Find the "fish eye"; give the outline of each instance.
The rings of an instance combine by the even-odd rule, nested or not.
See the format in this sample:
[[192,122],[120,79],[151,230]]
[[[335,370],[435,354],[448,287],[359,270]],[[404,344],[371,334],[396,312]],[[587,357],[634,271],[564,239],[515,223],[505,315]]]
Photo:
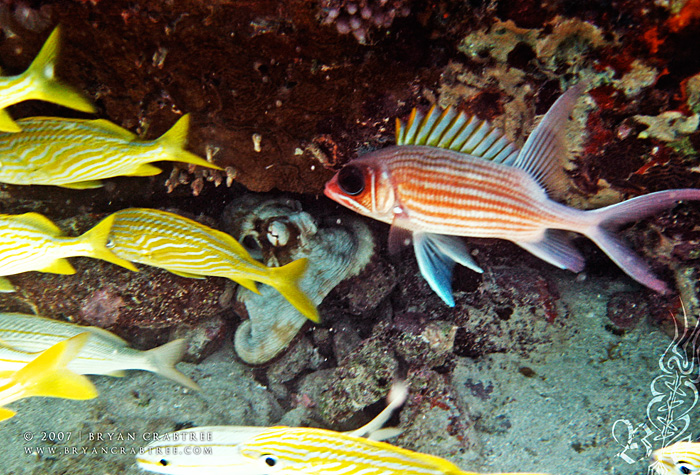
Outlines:
[[689,463],[684,461],[680,461],[679,464],[679,468],[678,468],[680,472],[681,473],[685,475],[692,473],[692,471],[690,467],[689,468]]
[[360,168],[356,166],[346,166],[339,171],[337,181],[341,191],[351,196],[355,196],[359,194],[364,190],[365,186],[364,174]]
[[159,462],[159,463],[161,466],[165,466],[169,465],[169,462],[167,460],[163,459],[162,458]]
[[276,465],[278,461],[276,457],[270,454],[263,454],[262,453],[261,458],[267,466],[272,467]]

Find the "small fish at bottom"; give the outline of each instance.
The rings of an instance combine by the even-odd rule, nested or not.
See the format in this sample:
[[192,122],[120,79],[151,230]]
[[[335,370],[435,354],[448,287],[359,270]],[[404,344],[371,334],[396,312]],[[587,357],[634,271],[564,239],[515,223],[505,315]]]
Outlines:
[[359,429],[345,433],[315,428],[228,426],[213,426],[187,429],[164,435],[144,448],[137,457],[137,464],[144,470],[163,474],[180,475],[202,474],[213,475],[267,475],[271,474],[286,475],[302,474],[307,475],[400,475],[411,474],[434,475],[477,475],[472,472],[464,471],[454,464],[439,457],[412,451],[377,441],[398,435],[396,429],[380,429],[395,408],[402,404],[406,396],[406,387],[399,386],[391,390],[389,405],[372,421]]
[[33,397],[50,397],[80,400],[93,399],[99,394],[87,377],[75,373],[67,369],[67,365],[75,358],[88,339],[88,334],[82,333],[67,340],[62,341],[50,347],[19,371],[0,373],[0,378],[6,380],[0,387],[0,422],[12,417],[17,413],[2,406],[24,398]]
[[68,369],[80,374],[123,376],[125,370],[141,370],[153,372],[192,389],[200,390],[199,386],[191,379],[176,369],[175,365],[181,360],[187,348],[187,342],[183,339],[174,340],[156,348],[146,351],[141,351],[130,347],[128,343],[109,331],[96,327],[78,325],[38,316],[18,313],[0,313],[0,371],[20,369],[35,357],[37,353],[58,342],[81,333],[87,333],[89,338],[78,354],[68,365]]
[[669,446],[653,451],[651,467],[660,475],[688,475],[700,473],[700,442],[678,442]]

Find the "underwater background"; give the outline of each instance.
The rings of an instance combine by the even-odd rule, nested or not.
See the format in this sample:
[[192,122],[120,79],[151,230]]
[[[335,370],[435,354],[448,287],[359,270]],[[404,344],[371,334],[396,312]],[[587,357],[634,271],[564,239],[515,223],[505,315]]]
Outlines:
[[457,266],[453,283],[456,307],[447,307],[422,278],[410,250],[391,257],[387,251],[388,226],[352,213],[323,196],[323,186],[338,169],[363,153],[394,143],[394,118],[405,119],[414,107],[453,106],[494,123],[520,147],[541,116],[573,84],[588,82],[588,94],[579,101],[567,130],[571,148],[570,189],[562,202],[579,209],[597,208],[639,195],[674,188],[700,188],[700,55],[700,1],[663,1],[370,0],[218,1],[4,1],[0,5],[0,66],[5,76],[25,71],[56,24],[63,30],[58,75],[93,101],[98,110],[93,116],[35,100],[11,106],[12,117],[51,116],[107,119],[149,140],[161,136],[186,112],[191,118],[188,150],[220,166],[221,170],[165,162],[162,175],[110,178],[101,189],[73,190],[50,186],[0,185],[0,213],[41,212],[72,237],[85,232],[108,214],[133,206],[169,210],[231,234],[268,266],[309,257],[309,276],[302,287],[319,306],[321,323],[312,323],[265,286],[260,298],[223,278],[192,279],[142,265],[138,274],[102,261],[73,257],[74,276],[32,272],[9,277],[18,292],[0,295],[0,311],[30,313],[111,330],[142,351],[178,338],[188,338],[188,354],[178,368],[202,386],[199,393],[147,372],[131,372],[125,377],[90,376],[100,395],[90,401],[32,398],[11,404],[18,415],[0,424],[4,474],[138,474],[134,454],[157,434],[202,425],[310,426],[349,431],[367,422],[384,407],[387,393],[396,378],[408,382],[408,401],[390,423],[403,431],[390,443],[449,459],[465,470],[480,472],[519,471],[576,474],[646,474],[651,450],[698,435],[696,326],[700,307],[700,204],[686,203],[625,228],[621,235],[674,291],[664,296],[636,284],[585,237],[575,240],[588,265],[581,274],[560,270],[503,240],[469,239],[469,246],[484,274]]

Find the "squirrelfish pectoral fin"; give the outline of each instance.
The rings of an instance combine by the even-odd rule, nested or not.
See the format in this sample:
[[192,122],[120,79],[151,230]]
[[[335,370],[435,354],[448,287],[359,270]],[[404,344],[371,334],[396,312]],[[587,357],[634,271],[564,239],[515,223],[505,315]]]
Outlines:
[[424,145],[447,149],[468,154],[500,163],[511,164],[518,155],[518,149],[503,133],[500,129],[493,126],[487,121],[462,113],[457,113],[452,109],[443,110],[434,105],[425,116],[414,108],[406,125],[397,120],[396,145]]
[[57,274],[68,275],[72,275],[76,273],[75,268],[71,265],[67,259],[62,258],[54,261],[46,267],[38,270],[41,272],[52,273]]
[[483,273],[482,269],[475,263],[469,254],[461,238],[428,233],[413,233],[413,239],[414,249],[421,273],[431,287],[441,298],[446,304],[452,307],[455,305],[452,293],[452,273],[455,263],[459,263],[479,273]]
[[56,27],[53,31],[32,63],[22,76],[30,77],[31,83],[31,89],[25,99],[39,99],[84,112],[96,112],[94,105],[79,92],[75,89],[59,81],[55,76],[55,71],[60,43],[60,28]]
[[390,228],[388,240],[388,250],[389,254],[394,255],[398,254],[404,249],[411,244],[412,238],[412,232],[401,226],[401,219],[395,217],[395,218]]
[[184,162],[218,170],[223,169],[192,153],[185,150],[189,128],[190,118],[189,114],[185,114],[174,124],[172,128],[163,134],[157,141],[163,148],[166,152],[166,156],[162,157],[163,160]]
[[535,242],[514,242],[519,246],[541,259],[561,269],[567,269],[577,273],[584,269],[585,262],[583,256],[573,246],[569,241],[568,237],[563,231],[555,230],[547,230],[540,240]]
[[21,131],[21,129],[17,123],[13,120],[9,113],[6,109],[0,109],[0,132],[9,132],[16,133]]
[[16,291],[16,290],[13,285],[8,279],[4,277],[0,277],[0,293],[11,293]]
[[299,284],[307,268],[307,258],[300,258],[284,266],[276,268],[269,268],[270,278],[266,283],[276,289],[281,294],[303,315],[312,321],[318,323],[320,318],[316,304],[300,289]]
[[583,82],[576,85],[569,89],[557,99],[538,125],[529,136],[513,165],[527,172],[554,197],[560,197],[567,191],[569,183],[565,170],[565,164],[568,154],[568,148],[566,138],[566,125],[578,99],[583,93],[587,83]]
[[90,189],[95,189],[103,187],[103,182],[100,180],[88,180],[84,181],[71,183],[67,183],[58,185],[56,185],[64,188],[79,190]]
[[155,166],[148,164],[143,164],[139,166],[135,170],[125,176],[154,176],[163,173],[161,169]]
[[130,262],[115,255],[108,247],[108,243],[110,243],[109,234],[115,218],[113,214],[104,219],[93,228],[78,238],[81,242],[90,245],[90,251],[85,255],[95,258],[104,260],[120,266],[135,272],[139,270]]

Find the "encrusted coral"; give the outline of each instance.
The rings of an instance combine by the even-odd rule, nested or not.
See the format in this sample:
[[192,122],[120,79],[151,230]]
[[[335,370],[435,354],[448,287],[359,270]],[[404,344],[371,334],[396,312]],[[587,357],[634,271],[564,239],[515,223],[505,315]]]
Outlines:
[[[374,242],[370,231],[361,219],[355,217],[331,218],[319,222],[301,208],[300,202],[284,198],[279,199],[248,195],[233,202],[228,208],[223,219],[229,232],[248,248],[252,255],[260,258],[268,265],[279,266],[300,258],[308,258],[308,268],[299,286],[318,306],[330,291],[343,280],[357,274],[365,267],[374,251]],[[243,288],[238,289],[238,299],[243,305],[242,312],[249,316],[237,329],[234,341],[237,354],[248,364],[262,364],[272,359],[288,346],[307,320],[271,287],[259,286],[260,295]]]

